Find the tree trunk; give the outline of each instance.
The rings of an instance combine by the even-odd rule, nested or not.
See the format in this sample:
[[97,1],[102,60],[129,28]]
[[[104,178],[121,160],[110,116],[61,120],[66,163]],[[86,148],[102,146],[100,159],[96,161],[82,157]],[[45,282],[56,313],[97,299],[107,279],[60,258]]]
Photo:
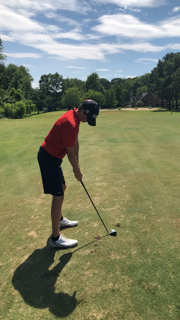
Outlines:
[[171,95],[169,90],[169,112],[171,109]]
[[162,108],[164,108],[164,104],[163,93],[162,94]]
[[178,91],[176,89],[176,96],[175,94],[176,104],[176,109],[178,109]]

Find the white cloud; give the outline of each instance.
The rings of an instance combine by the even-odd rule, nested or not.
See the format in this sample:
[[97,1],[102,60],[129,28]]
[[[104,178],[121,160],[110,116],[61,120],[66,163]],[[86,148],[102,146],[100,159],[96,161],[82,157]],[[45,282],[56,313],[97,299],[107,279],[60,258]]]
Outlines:
[[174,7],[172,11],[172,13],[176,13],[176,12],[180,11],[180,6],[176,7]]
[[128,76],[123,76],[126,78],[136,78],[138,76],[126,75]]
[[125,14],[118,14],[114,15],[106,15],[102,16],[97,20],[101,23],[91,29],[104,35],[115,36],[130,38],[135,39],[133,38],[150,39],[162,38],[173,37],[179,37],[180,23],[180,16],[176,16],[176,17],[164,20],[157,24],[148,24],[139,20],[139,19],[131,15]]
[[1,37],[2,41],[6,41],[13,42],[16,40],[11,37],[13,36],[2,34],[4,33],[0,33],[0,39]]
[[79,32],[75,30],[75,31],[66,32],[62,33],[54,34],[53,38],[54,37],[56,39],[60,38],[63,39],[67,39],[65,38],[75,40],[82,41],[86,39],[86,36],[81,34],[79,33],[81,32]]
[[109,71],[109,69],[94,69],[97,71],[101,71],[106,72],[104,71]]
[[39,88],[39,82],[32,82],[32,87],[35,88]]
[[[179,49],[180,44],[170,44],[167,46],[160,46],[154,45],[143,39],[150,39],[160,37],[179,36],[180,21],[180,17],[176,16],[175,18],[162,21],[157,24],[148,24],[141,21],[132,15],[123,14],[109,15],[104,15],[97,20],[101,23],[92,29],[97,33],[87,34],[83,33],[84,29],[82,30],[79,26],[74,29],[64,33],[60,28],[55,25],[41,23],[35,20],[37,12],[51,15],[56,15],[55,6],[57,6],[57,10],[63,6],[71,11],[74,6],[80,6],[81,1],[71,0],[54,1],[46,0],[42,1],[28,0],[8,0],[10,1],[1,0],[0,9],[0,30],[2,30],[2,41],[12,41],[41,51],[58,60],[88,59],[91,60],[105,60],[107,54],[121,53],[127,50],[132,50],[138,52],[158,52],[168,48],[175,49]],[[6,55],[16,58],[40,58],[41,55],[30,53],[9,53]],[[107,35],[119,37],[119,40],[113,39],[107,43],[102,41],[94,42],[88,40],[95,40]],[[70,39],[80,41],[80,44],[70,44],[72,43],[59,40]],[[143,1],[144,5],[153,5],[154,0]],[[134,1],[128,0],[126,4],[135,6]],[[124,38],[132,39],[134,42],[125,42]],[[118,4],[123,3],[123,1],[117,0]],[[21,15],[27,10],[27,14]],[[7,33],[3,35],[3,30]],[[120,43],[120,36],[122,40]],[[113,3],[110,1],[107,3]]]
[[173,50],[180,50],[180,43],[175,43],[177,44],[168,44],[166,47]]
[[22,64],[24,67],[29,68],[34,68],[34,66],[29,64]]
[[0,4],[0,29],[3,30],[10,30],[24,32],[26,31],[43,32],[44,28],[38,23],[34,21],[29,18],[18,13],[14,12],[8,8]]
[[144,58],[140,58],[134,61],[137,62],[141,64],[150,64],[152,62],[157,63],[158,61],[158,59]]
[[82,34],[80,29],[79,28],[75,28],[77,29],[74,29],[68,32],[54,33],[53,38],[56,39],[70,39],[78,41],[91,40],[97,40],[101,37],[99,35],[89,34]]
[[129,43],[119,44],[118,47],[122,50],[132,50],[138,52],[158,52],[166,49],[166,46],[156,46],[148,42],[139,42],[135,43]]
[[33,13],[40,12],[40,13],[45,12],[56,12],[58,9],[72,11],[78,11],[78,13],[81,9],[81,12],[86,11],[87,11],[87,8],[83,8],[78,0],[53,0],[55,1],[49,0],[25,0],[27,1],[21,0],[11,0],[5,1],[7,0],[1,0],[1,4],[18,11],[23,10],[28,13],[32,10]]
[[45,17],[46,17],[50,19],[52,19],[63,22],[67,23],[69,25],[75,25],[76,27],[80,26],[80,23],[79,22],[72,19],[68,18],[56,13],[52,12],[46,12],[44,13]]
[[77,69],[87,69],[89,68],[75,66],[66,66],[67,68],[71,68],[74,69],[72,68]]
[[5,53],[5,55],[9,56],[7,57],[18,58],[41,58],[41,55],[40,54],[30,53]]
[[161,0],[157,1],[157,0],[125,0],[99,0],[97,1],[104,4],[107,3],[116,4],[116,5],[124,7],[156,7],[161,5],[165,3],[165,1]]

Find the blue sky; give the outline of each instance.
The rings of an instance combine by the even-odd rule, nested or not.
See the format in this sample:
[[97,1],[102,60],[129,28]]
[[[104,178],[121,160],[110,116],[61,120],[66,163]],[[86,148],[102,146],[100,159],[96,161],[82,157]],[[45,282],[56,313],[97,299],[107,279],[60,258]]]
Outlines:
[[162,58],[167,52],[180,52],[180,0],[96,0],[90,1],[80,0],[0,0],[0,36],[2,40],[7,58],[6,64],[13,63],[17,65],[23,65],[28,68],[34,79],[33,86],[37,88],[40,75],[57,72],[64,77],[75,78],[86,80],[88,75],[94,72],[109,80],[118,77],[124,78],[138,76],[151,71],[156,65],[158,60]]

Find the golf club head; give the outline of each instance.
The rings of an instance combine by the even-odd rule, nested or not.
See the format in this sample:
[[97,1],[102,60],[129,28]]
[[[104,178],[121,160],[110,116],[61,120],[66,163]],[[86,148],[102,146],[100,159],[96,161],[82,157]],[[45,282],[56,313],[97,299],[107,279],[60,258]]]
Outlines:
[[111,236],[117,236],[117,233],[113,228],[109,234]]

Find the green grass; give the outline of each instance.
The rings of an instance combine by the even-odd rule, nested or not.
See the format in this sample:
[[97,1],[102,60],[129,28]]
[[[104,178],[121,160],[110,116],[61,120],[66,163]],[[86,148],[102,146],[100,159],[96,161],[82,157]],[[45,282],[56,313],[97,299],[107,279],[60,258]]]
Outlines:
[[[97,127],[93,128],[85,124],[81,124],[79,137],[80,143],[80,161],[84,183],[109,230],[116,229],[117,237],[109,237],[80,183],[74,177],[66,157],[63,162],[63,170],[66,178],[67,188],[64,205],[64,217],[80,220],[77,228],[62,230],[65,236],[79,240],[78,248],[56,251],[47,246],[51,232],[50,212],[51,196],[43,194],[40,172],[36,158],[38,149],[43,140],[61,112],[48,113],[30,117],[23,120],[0,120],[0,223],[1,229],[0,258],[0,319],[78,319],[100,319],[153,320],[180,319],[179,227],[180,209],[180,114],[165,112],[161,113],[149,111],[111,111],[101,112],[97,120]],[[94,238],[103,237],[99,241]]]

